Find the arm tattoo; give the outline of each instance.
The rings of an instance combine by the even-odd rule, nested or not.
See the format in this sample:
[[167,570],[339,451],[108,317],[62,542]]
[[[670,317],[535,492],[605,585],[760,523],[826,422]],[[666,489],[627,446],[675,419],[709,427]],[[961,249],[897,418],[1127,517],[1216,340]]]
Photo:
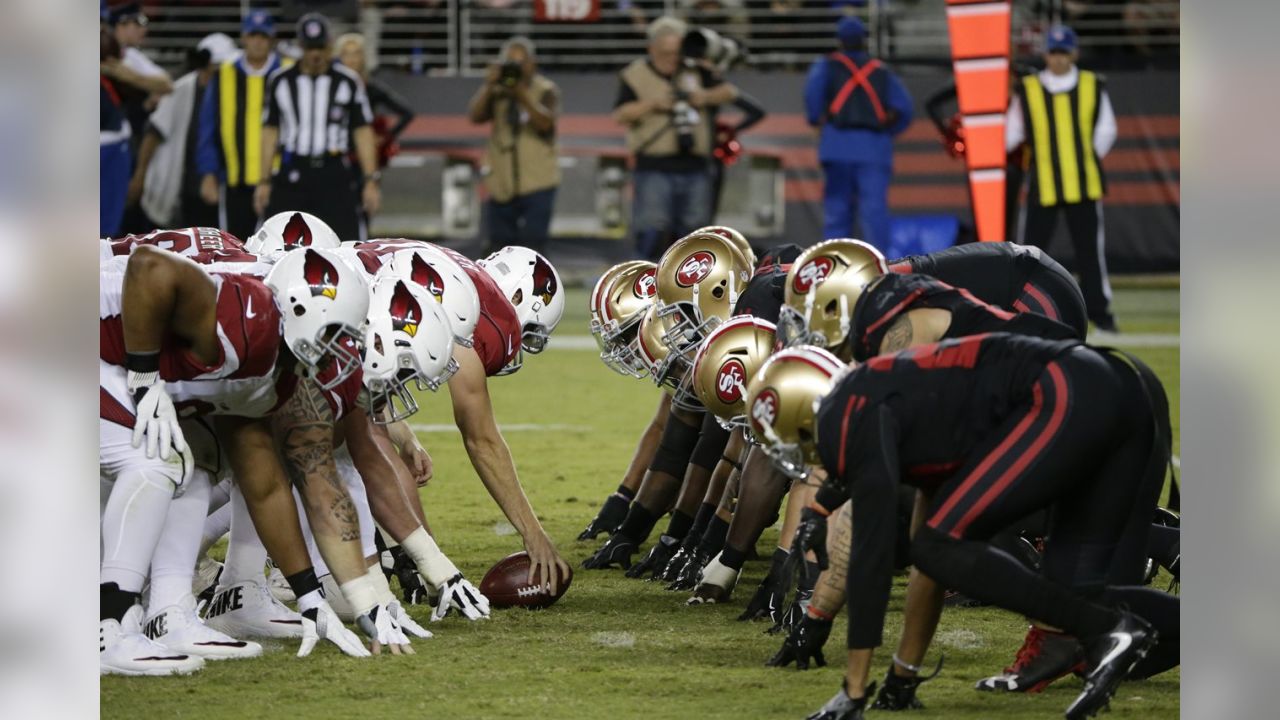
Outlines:
[[321,391],[311,380],[300,380],[294,395],[273,417],[273,428],[286,471],[293,485],[305,496],[310,485],[317,480],[338,493],[328,508],[344,540],[359,539],[358,517],[354,505],[336,468],[333,457],[334,417]]
[[913,339],[913,332],[909,312],[902,314],[894,320],[886,331],[880,347],[881,354],[885,354],[899,351],[909,347]]
[[827,585],[843,594],[845,588],[852,537],[852,515],[850,503],[845,502],[829,522],[828,544],[829,570],[821,575]]

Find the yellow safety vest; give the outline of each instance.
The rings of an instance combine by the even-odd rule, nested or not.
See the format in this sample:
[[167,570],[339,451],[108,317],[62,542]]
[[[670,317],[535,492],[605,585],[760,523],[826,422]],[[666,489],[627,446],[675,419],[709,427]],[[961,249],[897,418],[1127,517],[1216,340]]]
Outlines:
[[[249,75],[240,65],[240,57],[222,63],[219,69],[219,134],[228,187],[253,186],[261,182],[261,135],[266,86],[270,72],[259,75]],[[293,64],[273,62],[271,70]]]
[[1050,206],[1100,199],[1105,191],[1104,180],[1093,144],[1093,137],[1101,95],[1101,82],[1093,72],[1081,70],[1075,87],[1064,93],[1046,93],[1037,75],[1027,75],[1022,80],[1022,102],[1024,121],[1032,151],[1032,182],[1041,206]]

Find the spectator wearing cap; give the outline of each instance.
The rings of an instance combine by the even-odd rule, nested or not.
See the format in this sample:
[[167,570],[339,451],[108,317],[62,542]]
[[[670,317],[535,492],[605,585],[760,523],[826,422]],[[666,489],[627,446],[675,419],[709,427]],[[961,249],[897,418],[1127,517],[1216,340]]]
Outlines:
[[271,74],[282,67],[283,61],[275,51],[275,25],[272,16],[264,10],[252,10],[243,19],[241,29],[241,52],[220,63],[207,84],[200,107],[196,154],[196,169],[200,176],[199,194],[206,206],[217,206],[217,226],[237,237],[245,238],[253,233],[259,221],[253,202],[254,189],[269,176],[263,174],[260,154],[267,81]]
[[[258,214],[295,210],[308,212],[322,218],[342,240],[367,239],[367,230],[361,209],[371,217],[377,212],[381,199],[376,141],[372,127],[373,118],[363,81],[355,72],[332,59],[333,37],[328,19],[318,13],[307,13],[298,20],[296,39],[304,53],[296,65],[274,72],[268,85],[260,155],[260,176],[271,179],[255,188],[254,205]],[[360,174],[353,173],[348,153],[354,143]],[[282,156],[280,169],[272,175],[272,158],[278,150]]]
[[200,196],[200,178],[195,159],[202,94],[216,69],[237,52],[235,41],[225,34],[216,33],[204,37],[188,55],[188,72],[175,81],[173,92],[165,96],[151,115],[143,138],[128,195],[129,205],[140,205],[148,227],[218,226],[217,210],[203,202]]
[[120,48],[120,61],[117,67],[125,72],[112,74],[116,79],[121,80],[121,94],[134,138],[141,138],[149,112],[154,108],[162,96],[172,91],[173,83],[169,74],[146,55],[141,49],[147,37],[149,22],[138,3],[127,3],[109,11],[108,17],[116,41]]
[[1100,331],[1118,330],[1110,307],[1111,291],[1105,260],[1105,236],[1101,202],[1106,190],[1101,161],[1116,141],[1117,125],[1103,77],[1077,67],[1078,43],[1074,30],[1060,24],[1050,29],[1046,39],[1045,70],[1024,76],[1006,114],[1006,148],[1011,150],[1026,141],[1030,148],[1027,200],[1021,219],[1020,242],[1048,249],[1060,215],[1065,217],[1089,317]]
[[[866,26],[856,17],[842,17],[835,30],[840,50],[814,62],[809,72],[803,93],[808,123],[818,129],[819,141],[818,154],[824,173],[824,238],[860,237],[883,251],[889,246],[890,221],[887,198],[893,163],[893,137],[907,128],[913,116],[913,100],[894,72],[866,51]],[[855,235],[855,220],[860,220],[861,232]]]

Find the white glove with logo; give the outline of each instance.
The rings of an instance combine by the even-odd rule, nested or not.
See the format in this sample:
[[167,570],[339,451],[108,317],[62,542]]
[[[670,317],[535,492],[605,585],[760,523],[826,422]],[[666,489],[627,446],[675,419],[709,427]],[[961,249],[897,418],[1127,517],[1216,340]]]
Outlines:
[[302,657],[309,655],[321,638],[331,641],[344,653],[353,657],[367,657],[371,655],[357,635],[346,628],[327,602],[322,602],[318,607],[302,612],[303,635],[297,656]]
[[386,607],[392,618],[407,634],[420,638],[429,638],[433,637],[433,633],[425,629],[412,618],[403,608],[398,601],[394,601],[387,603]]
[[171,452],[175,451],[180,454],[185,465],[183,477],[184,481],[190,476],[192,463],[191,456],[172,401],[158,372],[137,372],[130,370],[127,374],[127,386],[135,401],[136,419],[132,437],[132,447],[140,447],[145,439],[145,452],[148,459],[158,456],[163,460],[168,460]]
[[372,642],[372,654],[380,654],[382,646],[388,646],[392,654],[414,654],[414,650],[410,647],[408,639],[386,605],[378,604],[366,613],[356,618],[356,624],[360,629]]
[[473,621],[490,617],[490,604],[488,599],[460,573],[456,573],[453,577],[437,586],[440,598],[438,604],[432,614],[431,621],[436,622],[446,617],[450,610],[455,609],[469,620]]

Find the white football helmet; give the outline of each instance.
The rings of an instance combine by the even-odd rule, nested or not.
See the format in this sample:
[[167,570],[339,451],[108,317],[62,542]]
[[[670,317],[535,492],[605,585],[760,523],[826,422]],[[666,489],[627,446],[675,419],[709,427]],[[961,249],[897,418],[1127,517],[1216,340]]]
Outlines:
[[458,366],[452,357],[454,342],[451,329],[443,307],[427,289],[411,281],[398,277],[389,269],[378,274],[372,287],[363,368],[363,380],[367,392],[366,409],[375,423],[385,424],[402,420],[417,412],[418,404],[409,386],[410,381],[416,381],[417,389],[435,391],[457,371]]
[[[288,253],[275,264],[263,282],[273,291],[282,318],[284,342],[304,367],[308,376],[316,379],[323,389],[331,389],[343,381],[361,365],[360,355],[369,303],[369,288],[365,279],[346,264],[331,250],[306,249]],[[335,373],[320,375],[331,359]]]
[[396,252],[386,267],[398,277],[411,281],[425,288],[444,309],[456,343],[466,347],[472,347],[472,338],[480,313],[479,298],[472,280],[458,263],[436,247],[425,246]]
[[244,244],[246,252],[258,255],[268,255],[303,247],[333,249],[340,246],[340,240],[334,231],[321,219],[308,213],[297,211],[285,211],[274,215],[266,220],[258,231],[249,237]]
[[536,355],[544,350],[551,334],[564,314],[565,294],[557,271],[542,255],[528,248],[519,246],[506,246],[477,263],[494,279],[515,308],[522,330],[522,350]]

